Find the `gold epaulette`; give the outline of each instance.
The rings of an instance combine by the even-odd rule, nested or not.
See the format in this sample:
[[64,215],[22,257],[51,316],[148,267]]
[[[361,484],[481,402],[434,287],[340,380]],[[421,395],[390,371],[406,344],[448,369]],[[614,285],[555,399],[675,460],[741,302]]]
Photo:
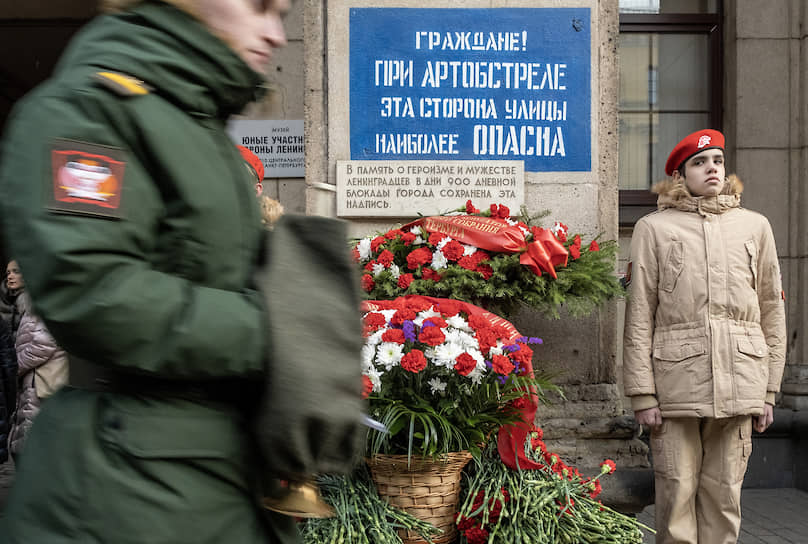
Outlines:
[[94,74],[95,79],[108,88],[120,95],[129,97],[148,94],[153,89],[143,81],[123,73],[103,71]]

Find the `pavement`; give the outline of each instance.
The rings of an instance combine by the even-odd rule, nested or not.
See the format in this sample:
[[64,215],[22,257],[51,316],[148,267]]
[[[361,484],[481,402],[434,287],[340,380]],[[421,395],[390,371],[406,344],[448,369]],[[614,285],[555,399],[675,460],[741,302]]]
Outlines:
[[[742,494],[742,526],[738,544],[808,544],[808,492],[793,488],[782,488],[778,489],[743,489]],[[13,481],[14,470],[13,463],[10,461],[0,465],[0,517],[2,512],[8,492]],[[654,508],[652,504],[638,515],[638,520],[650,527],[654,527]],[[649,533],[645,537],[642,544],[656,544],[654,535]]]
[[[808,544],[808,492],[793,488],[781,488],[779,489],[743,489],[741,502],[742,512],[741,532],[737,544]],[[638,515],[638,520],[650,527],[654,527],[654,508],[652,504]],[[653,534],[647,534],[642,544],[656,544]]]

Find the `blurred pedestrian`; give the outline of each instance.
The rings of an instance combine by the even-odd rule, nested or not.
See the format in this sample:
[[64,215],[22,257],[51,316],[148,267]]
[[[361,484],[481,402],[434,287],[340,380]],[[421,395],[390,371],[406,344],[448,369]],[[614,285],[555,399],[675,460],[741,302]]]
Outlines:
[[725,177],[724,135],[708,128],[686,136],[672,151],[666,164],[667,181],[657,186],[659,209],[636,223],[631,243],[631,259],[624,334],[624,384],[638,423],[650,427],[656,494],[656,540],[658,544],[727,544],[737,542],[741,520],[740,493],[752,446],[752,428],[762,433],[772,423],[775,394],[779,391],[785,363],[786,335],[784,300],[774,238],[767,218],[740,206],[742,184],[735,176]]
[[12,418],[16,401],[16,384],[17,380],[16,359],[11,331],[7,322],[0,318],[0,463],[5,463],[9,459],[8,438],[12,423]]
[[21,312],[20,322],[14,343],[16,355],[18,382],[16,405],[9,437],[9,450],[14,458],[15,464],[18,464],[26,436],[33,423],[34,419],[39,412],[42,401],[53,394],[68,382],[68,356],[58,345],[47,329],[44,323],[33,311],[30,295],[23,291],[19,296],[19,305]]
[[3,280],[0,284],[0,317],[9,324],[13,339],[19,324],[21,315],[17,302],[18,296],[24,289],[25,285],[17,261],[12,260],[7,263]]
[[236,145],[245,161],[245,165],[248,171],[255,183],[256,195],[259,201],[261,212],[262,223],[269,229],[277,222],[284,213],[284,209],[281,203],[265,194],[263,185],[264,173],[264,167],[260,158],[244,146]]
[[[70,382],[45,402],[26,440],[23,460],[0,523],[0,541],[11,544],[87,542],[163,544],[284,543],[300,541],[294,519],[261,508],[264,477],[305,476],[320,471],[348,471],[361,445],[360,348],[358,306],[316,328],[297,327],[297,335],[279,331],[300,308],[310,320],[322,319],[307,301],[308,296],[356,293],[344,237],[332,245],[343,268],[320,258],[325,278],[345,278],[345,288],[328,290],[311,281],[307,292],[289,287],[309,274],[307,261],[296,275],[271,273],[284,261],[272,257],[284,248],[295,263],[302,251],[275,238],[298,230],[277,226],[266,246],[253,184],[225,130],[226,119],[263,94],[264,74],[275,49],[286,43],[282,19],[291,6],[289,0],[123,0],[106,2],[107,13],[86,25],[72,41],[51,78],[20,103],[12,113],[0,162],[0,213],[7,242],[22,266],[36,311],[70,359]],[[310,347],[327,344],[332,330],[346,338],[346,357],[312,356]],[[330,222],[310,239],[330,241],[340,234]],[[297,357],[280,349],[288,339]]]

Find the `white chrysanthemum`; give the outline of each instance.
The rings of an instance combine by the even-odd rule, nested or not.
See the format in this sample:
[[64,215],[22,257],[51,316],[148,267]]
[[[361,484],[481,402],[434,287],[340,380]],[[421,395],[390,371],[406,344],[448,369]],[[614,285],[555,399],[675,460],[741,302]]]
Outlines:
[[437,378],[434,378],[428,381],[428,385],[430,386],[431,392],[433,395],[439,392],[441,393],[445,392],[447,384]]
[[375,354],[376,350],[374,345],[370,345],[366,343],[363,346],[361,352],[361,360],[363,372],[373,368],[373,361]]
[[463,256],[469,256],[474,254],[478,249],[477,247],[470,245],[466,244],[462,244],[464,249],[463,254]]
[[466,320],[459,315],[455,315],[445,319],[447,323],[450,327],[464,331],[472,331],[472,329]]
[[385,329],[381,329],[376,331],[370,335],[365,339],[365,343],[373,348],[381,342],[381,339]]
[[478,349],[478,342],[474,337],[463,330],[453,327],[447,327],[444,331],[446,338],[446,342],[455,343],[467,349]]
[[394,264],[391,264],[389,269],[393,277],[397,280],[399,279],[400,275],[400,270],[399,266],[393,263]]
[[498,345],[490,348],[489,353],[489,357],[493,357],[495,355],[503,355],[503,351],[501,342],[498,342]]
[[436,247],[438,250],[442,250],[451,240],[451,238],[447,236],[444,236],[439,242]]
[[433,305],[429,309],[422,311],[417,314],[415,319],[413,319],[413,323],[418,327],[422,327],[424,321],[431,317],[440,317],[441,315],[439,312],[435,311]]
[[381,375],[384,373],[373,367],[363,372],[370,380],[372,384],[372,392],[376,393],[381,391]]
[[523,234],[526,239],[531,236],[532,236],[532,234],[530,230],[521,225],[519,227]]
[[442,252],[438,250],[434,251],[431,266],[435,270],[439,270],[447,267],[448,261]]
[[430,349],[430,358],[436,365],[445,367],[449,369],[453,369],[456,362],[457,357],[466,351],[462,345],[455,343],[445,342]]
[[513,220],[510,218],[505,218],[505,221],[511,226],[515,226],[519,223],[517,221]]
[[384,367],[388,371],[395,366],[399,364],[403,356],[403,345],[392,342],[382,342],[377,349],[376,362]]
[[371,247],[371,238],[367,237],[360,240],[357,246],[357,249],[359,253],[360,260],[365,261],[369,260],[372,252]]
[[374,276],[375,276],[382,272],[386,270],[386,269],[383,264],[377,263],[372,266],[372,271]]

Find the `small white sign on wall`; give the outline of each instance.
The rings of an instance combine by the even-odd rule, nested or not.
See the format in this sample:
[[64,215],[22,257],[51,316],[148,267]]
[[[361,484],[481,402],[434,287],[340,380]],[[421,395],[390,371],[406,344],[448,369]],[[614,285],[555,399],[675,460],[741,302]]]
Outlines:
[[261,158],[265,169],[264,178],[292,178],[305,176],[304,159],[304,135],[303,120],[233,120],[228,123],[228,132],[232,140],[237,144],[245,146]]
[[524,202],[524,161],[351,161],[337,161],[337,217],[414,217],[419,215],[436,215],[464,207],[469,199],[476,208],[487,209],[492,203],[505,205],[516,213]]

